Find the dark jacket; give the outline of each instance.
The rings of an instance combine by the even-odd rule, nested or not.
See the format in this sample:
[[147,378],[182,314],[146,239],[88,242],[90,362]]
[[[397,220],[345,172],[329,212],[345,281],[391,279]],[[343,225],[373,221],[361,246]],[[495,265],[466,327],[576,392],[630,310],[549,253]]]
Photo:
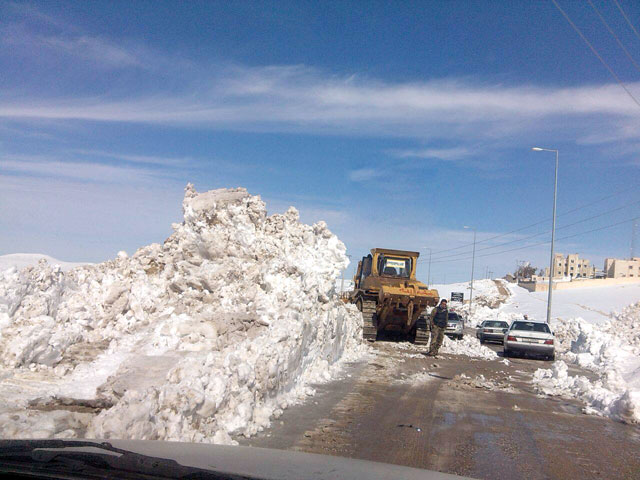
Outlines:
[[441,308],[439,305],[432,310],[430,317],[432,322],[437,326],[441,328],[445,328],[447,326],[448,318],[449,313],[447,308]]

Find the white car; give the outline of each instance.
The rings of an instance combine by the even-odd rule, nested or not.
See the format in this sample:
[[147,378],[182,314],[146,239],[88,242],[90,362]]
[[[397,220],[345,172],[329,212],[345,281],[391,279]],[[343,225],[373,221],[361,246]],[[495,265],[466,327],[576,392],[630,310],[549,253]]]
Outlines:
[[504,357],[508,357],[514,354],[530,354],[541,355],[551,360],[555,360],[555,339],[553,333],[545,322],[517,320],[512,323],[512,324],[504,335],[503,346]]

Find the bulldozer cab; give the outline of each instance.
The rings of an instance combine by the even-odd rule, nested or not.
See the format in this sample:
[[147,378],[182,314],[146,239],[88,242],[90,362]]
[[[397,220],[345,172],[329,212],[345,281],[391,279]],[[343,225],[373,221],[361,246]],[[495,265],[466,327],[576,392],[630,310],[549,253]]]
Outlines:
[[388,249],[375,248],[371,250],[372,263],[374,266],[372,274],[376,276],[403,279],[410,279],[415,280],[416,262],[419,256],[419,252],[404,251]]
[[377,270],[380,276],[404,278],[410,278],[412,270],[413,259],[411,258],[381,254],[378,254],[377,266]]
[[368,277],[378,277],[401,280],[404,279],[410,279],[415,280],[416,262],[420,252],[401,251],[397,250],[376,248],[371,250],[371,254],[364,257],[359,261],[358,266],[354,279],[355,289],[360,288],[363,281]]

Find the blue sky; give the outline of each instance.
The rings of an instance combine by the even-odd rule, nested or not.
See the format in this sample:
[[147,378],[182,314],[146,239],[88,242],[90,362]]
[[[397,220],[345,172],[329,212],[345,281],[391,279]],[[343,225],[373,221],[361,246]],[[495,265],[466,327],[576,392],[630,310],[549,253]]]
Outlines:
[[[548,244],[508,251],[548,240],[550,221],[509,233],[550,217],[554,154],[529,150],[535,145],[560,149],[558,212],[564,213],[558,220],[558,252],[583,254],[601,266],[604,257],[629,255],[631,223],[587,233],[640,215],[640,110],[551,2],[112,2],[2,2],[0,8],[0,253],[42,252],[67,261],[101,261],[167,237],[181,216],[180,206],[184,185],[191,180],[198,190],[242,186],[263,197],[272,213],[296,206],[305,222],[325,220],[356,258],[375,246],[433,251],[432,279],[458,282],[469,277],[471,232],[462,226],[476,226],[478,243],[477,273],[482,278],[486,267],[499,276],[514,268],[516,260],[529,260],[540,267],[548,263]],[[613,2],[557,2],[634,96],[640,98],[640,40]],[[618,0],[635,29],[640,29],[640,3]],[[599,18],[599,12],[632,57],[635,66]]]

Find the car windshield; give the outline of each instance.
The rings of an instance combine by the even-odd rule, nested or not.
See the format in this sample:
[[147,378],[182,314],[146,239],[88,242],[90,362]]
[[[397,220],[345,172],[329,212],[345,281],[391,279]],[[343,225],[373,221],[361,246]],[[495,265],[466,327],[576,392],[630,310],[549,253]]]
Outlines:
[[550,330],[547,324],[538,322],[515,322],[510,330],[527,331],[545,333],[550,333]]
[[385,276],[404,277],[409,277],[411,269],[411,260],[407,258],[390,257],[382,256],[380,263],[380,273]]
[[484,327],[503,328],[508,328],[508,324],[506,322],[498,321],[490,321],[488,322],[487,322],[483,325]]

